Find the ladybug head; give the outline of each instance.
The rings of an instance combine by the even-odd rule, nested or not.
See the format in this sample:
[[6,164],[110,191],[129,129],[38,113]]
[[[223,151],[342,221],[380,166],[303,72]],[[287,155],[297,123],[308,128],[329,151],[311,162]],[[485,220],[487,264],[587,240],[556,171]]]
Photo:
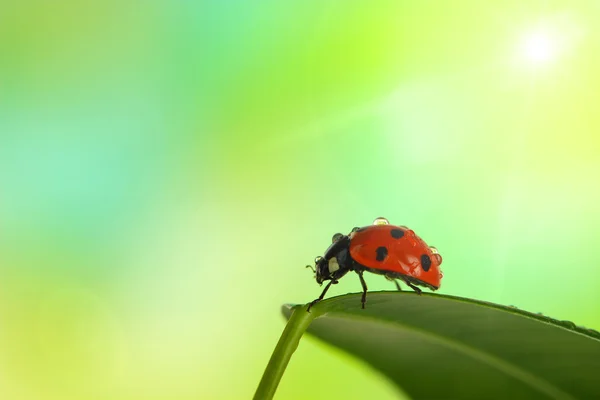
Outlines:
[[315,260],[315,278],[317,281],[317,283],[322,284],[325,280],[329,279],[328,264],[324,257],[319,256]]
[[333,236],[332,244],[325,252],[324,257],[317,257],[315,260],[315,276],[317,283],[321,284],[327,280],[332,280],[336,281],[344,275],[350,270],[351,260],[349,253],[350,238],[347,235],[337,234]]

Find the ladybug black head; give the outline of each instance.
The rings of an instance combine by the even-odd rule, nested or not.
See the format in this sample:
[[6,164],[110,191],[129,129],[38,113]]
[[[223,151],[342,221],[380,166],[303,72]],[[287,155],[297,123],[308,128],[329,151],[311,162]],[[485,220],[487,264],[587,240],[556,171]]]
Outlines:
[[317,257],[315,261],[316,281],[320,284],[327,280],[332,280],[336,281],[344,275],[351,269],[352,261],[349,255],[350,238],[346,235],[336,234],[333,238],[333,243],[325,252],[324,257]]
[[316,271],[315,277],[317,281],[317,283],[322,284],[325,280],[329,279],[328,276],[328,262],[324,259],[326,258],[318,256],[315,260],[315,273]]

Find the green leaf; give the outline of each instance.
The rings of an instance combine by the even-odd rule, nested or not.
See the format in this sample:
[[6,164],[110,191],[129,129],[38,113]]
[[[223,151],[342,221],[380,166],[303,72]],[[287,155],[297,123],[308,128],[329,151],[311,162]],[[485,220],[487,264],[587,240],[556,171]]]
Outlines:
[[[529,399],[548,398],[563,399],[580,398],[585,399],[600,398],[600,333],[579,327],[569,321],[561,321],[509,307],[451,296],[402,292],[368,292],[366,310],[360,307],[360,294],[352,294],[331,298],[319,303],[311,309],[313,320],[306,332],[360,358],[387,376],[405,392],[417,399]],[[282,311],[288,318],[293,311],[305,313],[306,306],[285,305]]]

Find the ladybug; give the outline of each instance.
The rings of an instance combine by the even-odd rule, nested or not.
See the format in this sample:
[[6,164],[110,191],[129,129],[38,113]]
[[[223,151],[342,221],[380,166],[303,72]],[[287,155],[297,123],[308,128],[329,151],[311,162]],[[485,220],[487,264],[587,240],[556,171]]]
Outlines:
[[397,280],[401,280],[420,295],[422,290],[415,285],[427,287],[432,290],[439,289],[443,275],[440,269],[442,258],[435,247],[430,247],[412,230],[404,226],[391,225],[387,219],[381,217],[374,220],[373,225],[353,229],[347,236],[337,232],[332,239],[332,243],[322,257],[315,258],[315,267],[307,266],[315,272],[316,281],[321,285],[326,279],[330,281],[326,286],[320,296],[309,304],[307,311],[315,304],[323,298],[332,284],[337,284],[339,279],[351,270],[358,274],[363,290],[361,301],[363,310],[365,306],[367,287],[362,273],[366,271],[382,275],[396,284],[397,289],[402,290]]

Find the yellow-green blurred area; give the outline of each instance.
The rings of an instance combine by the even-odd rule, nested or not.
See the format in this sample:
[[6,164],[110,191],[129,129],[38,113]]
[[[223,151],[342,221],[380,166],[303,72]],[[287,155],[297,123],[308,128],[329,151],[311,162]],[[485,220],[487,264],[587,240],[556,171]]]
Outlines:
[[[311,302],[321,291],[306,266],[326,249],[333,234],[371,223],[378,215],[413,229],[444,256],[444,279],[440,292],[510,305],[600,330],[599,254],[600,152],[600,4],[596,1],[266,1],[6,1],[0,2],[0,399],[35,400],[250,399],[284,325],[280,304]],[[401,395],[389,382],[361,362],[310,338],[303,339],[282,381],[276,399],[393,399]],[[330,295],[361,291],[357,277],[349,275],[330,291]],[[365,276],[370,290],[394,290],[394,285],[377,275]]]

